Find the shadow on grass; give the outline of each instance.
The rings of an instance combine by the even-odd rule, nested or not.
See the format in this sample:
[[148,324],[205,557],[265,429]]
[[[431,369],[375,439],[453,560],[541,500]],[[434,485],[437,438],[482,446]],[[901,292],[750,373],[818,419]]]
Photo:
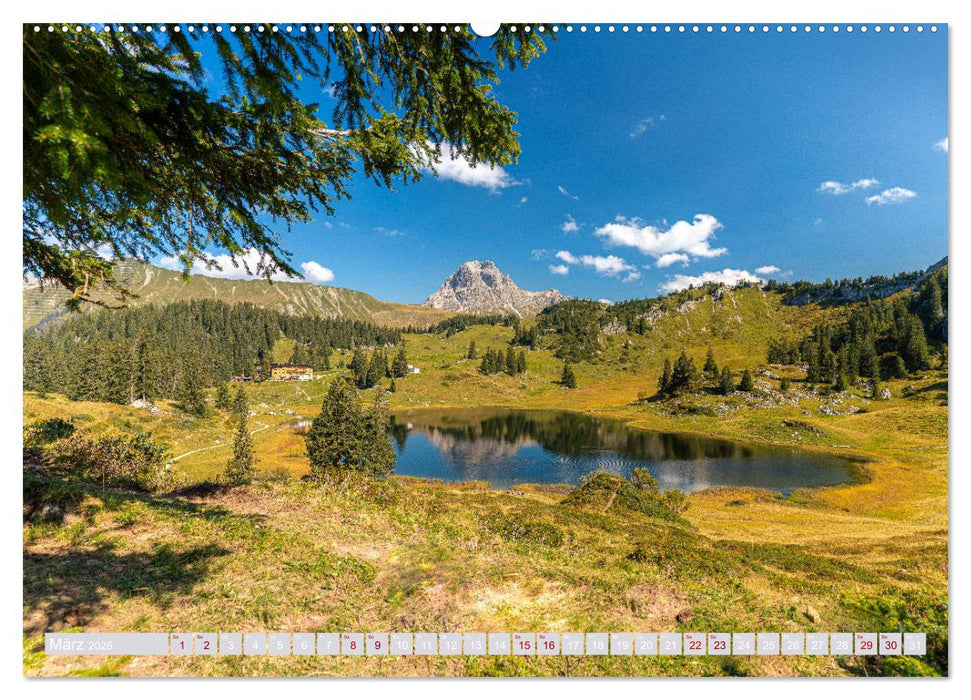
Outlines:
[[25,552],[23,560],[24,576],[23,594],[25,613],[24,634],[37,635],[44,632],[85,625],[96,615],[107,609],[109,596],[118,595],[123,598],[146,597],[160,605],[167,605],[174,594],[187,594],[208,575],[212,560],[229,552],[218,544],[179,549],[168,544],[157,544],[151,551],[119,555],[106,550],[42,553]]

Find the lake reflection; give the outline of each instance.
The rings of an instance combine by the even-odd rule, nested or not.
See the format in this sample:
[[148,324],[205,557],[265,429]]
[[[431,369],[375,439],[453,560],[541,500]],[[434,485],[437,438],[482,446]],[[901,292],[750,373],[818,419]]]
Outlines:
[[816,487],[848,482],[853,478],[849,462],[838,457],[680,434],[650,432],[626,427],[623,422],[570,412],[472,408],[468,409],[435,409],[401,412],[392,417],[392,431],[398,456],[395,470],[397,474],[454,481],[481,480],[503,489],[517,483],[554,483],[577,484],[581,476],[600,469],[627,476],[636,467],[647,467],[665,491],[676,487],[688,493],[717,486],[747,486],[788,493],[797,488]]

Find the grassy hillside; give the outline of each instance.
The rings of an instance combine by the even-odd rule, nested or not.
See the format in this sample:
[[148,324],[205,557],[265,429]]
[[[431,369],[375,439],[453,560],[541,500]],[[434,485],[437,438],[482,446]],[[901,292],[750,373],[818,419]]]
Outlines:
[[[947,577],[947,370],[929,370],[884,383],[892,398],[874,401],[861,386],[836,395],[795,382],[787,395],[779,393],[779,377],[801,378],[798,368],[765,366],[765,344],[781,333],[801,338],[814,324],[847,312],[841,307],[785,306],[777,294],[742,288],[714,297],[701,295],[658,317],[647,335],[606,334],[599,355],[575,366],[579,388],[570,391],[557,384],[562,364],[548,347],[529,352],[524,375],[482,375],[465,356],[470,340],[482,351],[506,344],[514,329],[479,325],[451,335],[404,335],[408,358],[422,373],[398,379],[391,408],[492,405],[581,411],[618,418],[643,429],[699,433],[749,442],[787,445],[864,459],[865,478],[856,483],[782,496],[753,489],[718,489],[692,494],[682,524],[625,509],[607,497],[569,506],[564,489],[523,487],[510,494],[478,484],[439,484],[401,477],[328,489],[294,479],[309,468],[302,438],[289,426],[318,412],[323,394],[349,355],[334,353],[331,371],[313,382],[251,384],[250,401],[259,479],[252,487],[192,489],[156,496],[92,488],[79,496],[82,506],[61,523],[27,522],[24,527],[25,673],[34,674],[208,675],[212,674],[401,675],[853,675],[942,673],[946,669]],[[791,657],[764,658],[404,659],[51,659],[36,651],[44,629],[114,630],[467,631],[511,630],[590,631],[852,631],[864,628],[929,631],[936,656],[925,660]],[[163,401],[157,411],[29,394],[24,396],[24,423],[59,415],[94,433],[150,431],[168,444],[185,486],[218,476],[230,455],[232,427],[221,414],[194,420]],[[701,393],[651,402],[662,361],[686,349],[700,365],[709,343],[719,364],[754,370],[757,390],[725,397]]]
[[[417,306],[380,301],[362,292],[341,288],[294,282],[241,281],[194,275],[185,278],[178,272],[132,261],[126,261],[116,265],[116,276],[136,295],[127,305],[163,304],[196,299],[217,299],[231,304],[244,302],[290,314],[302,314],[370,321],[386,326],[429,325],[451,316],[449,312]],[[23,295],[23,322],[26,329],[64,314],[63,304],[70,294],[61,287],[41,287],[35,284],[24,287]],[[106,296],[106,301],[117,302]]]

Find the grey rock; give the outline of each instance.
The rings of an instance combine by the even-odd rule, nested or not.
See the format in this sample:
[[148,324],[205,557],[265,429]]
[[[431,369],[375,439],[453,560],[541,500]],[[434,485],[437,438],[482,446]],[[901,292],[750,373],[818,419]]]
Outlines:
[[534,314],[549,306],[569,298],[554,289],[537,292],[526,291],[520,288],[491,261],[470,261],[464,263],[448,277],[439,289],[421,304],[426,307],[471,314],[510,313],[521,317]]

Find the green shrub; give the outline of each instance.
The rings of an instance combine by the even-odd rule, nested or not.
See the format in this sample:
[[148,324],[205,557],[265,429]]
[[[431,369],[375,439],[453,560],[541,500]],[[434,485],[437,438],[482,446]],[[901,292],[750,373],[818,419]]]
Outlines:
[[659,485],[657,481],[647,468],[640,467],[633,470],[629,478],[630,482],[637,488],[650,493],[655,494],[659,493]]
[[52,444],[48,450],[48,455],[52,468],[61,474],[113,486],[149,491],[159,491],[174,486],[174,477],[165,462],[166,446],[152,440],[149,433],[139,433],[132,435],[112,435],[95,438],[76,432],[67,437]]
[[75,432],[75,426],[71,421],[60,418],[53,418],[39,421],[24,427],[24,446],[44,446],[61,439],[66,438]]
[[[673,492],[681,495],[670,496],[652,491],[648,488],[640,488],[630,481],[610,472],[598,471],[582,477],[580,486],[572,491],[561,504],[568,506],[598,509],[602,511],[609,509],[625,509],[642,513],[651,517],[687,524],[679,515],[687,506],[684,494],[680,492]],[[636,479],[643,484],[643,474],[638,474]]]
[[519,514],[507,514],[499,512],[481,520],[481,527],[484,532],[496,535],[507,541],[539,545],[556,548],[561,546],[564,541],[564,534],[559,528],[552,524],[536,521],[532,521]]

